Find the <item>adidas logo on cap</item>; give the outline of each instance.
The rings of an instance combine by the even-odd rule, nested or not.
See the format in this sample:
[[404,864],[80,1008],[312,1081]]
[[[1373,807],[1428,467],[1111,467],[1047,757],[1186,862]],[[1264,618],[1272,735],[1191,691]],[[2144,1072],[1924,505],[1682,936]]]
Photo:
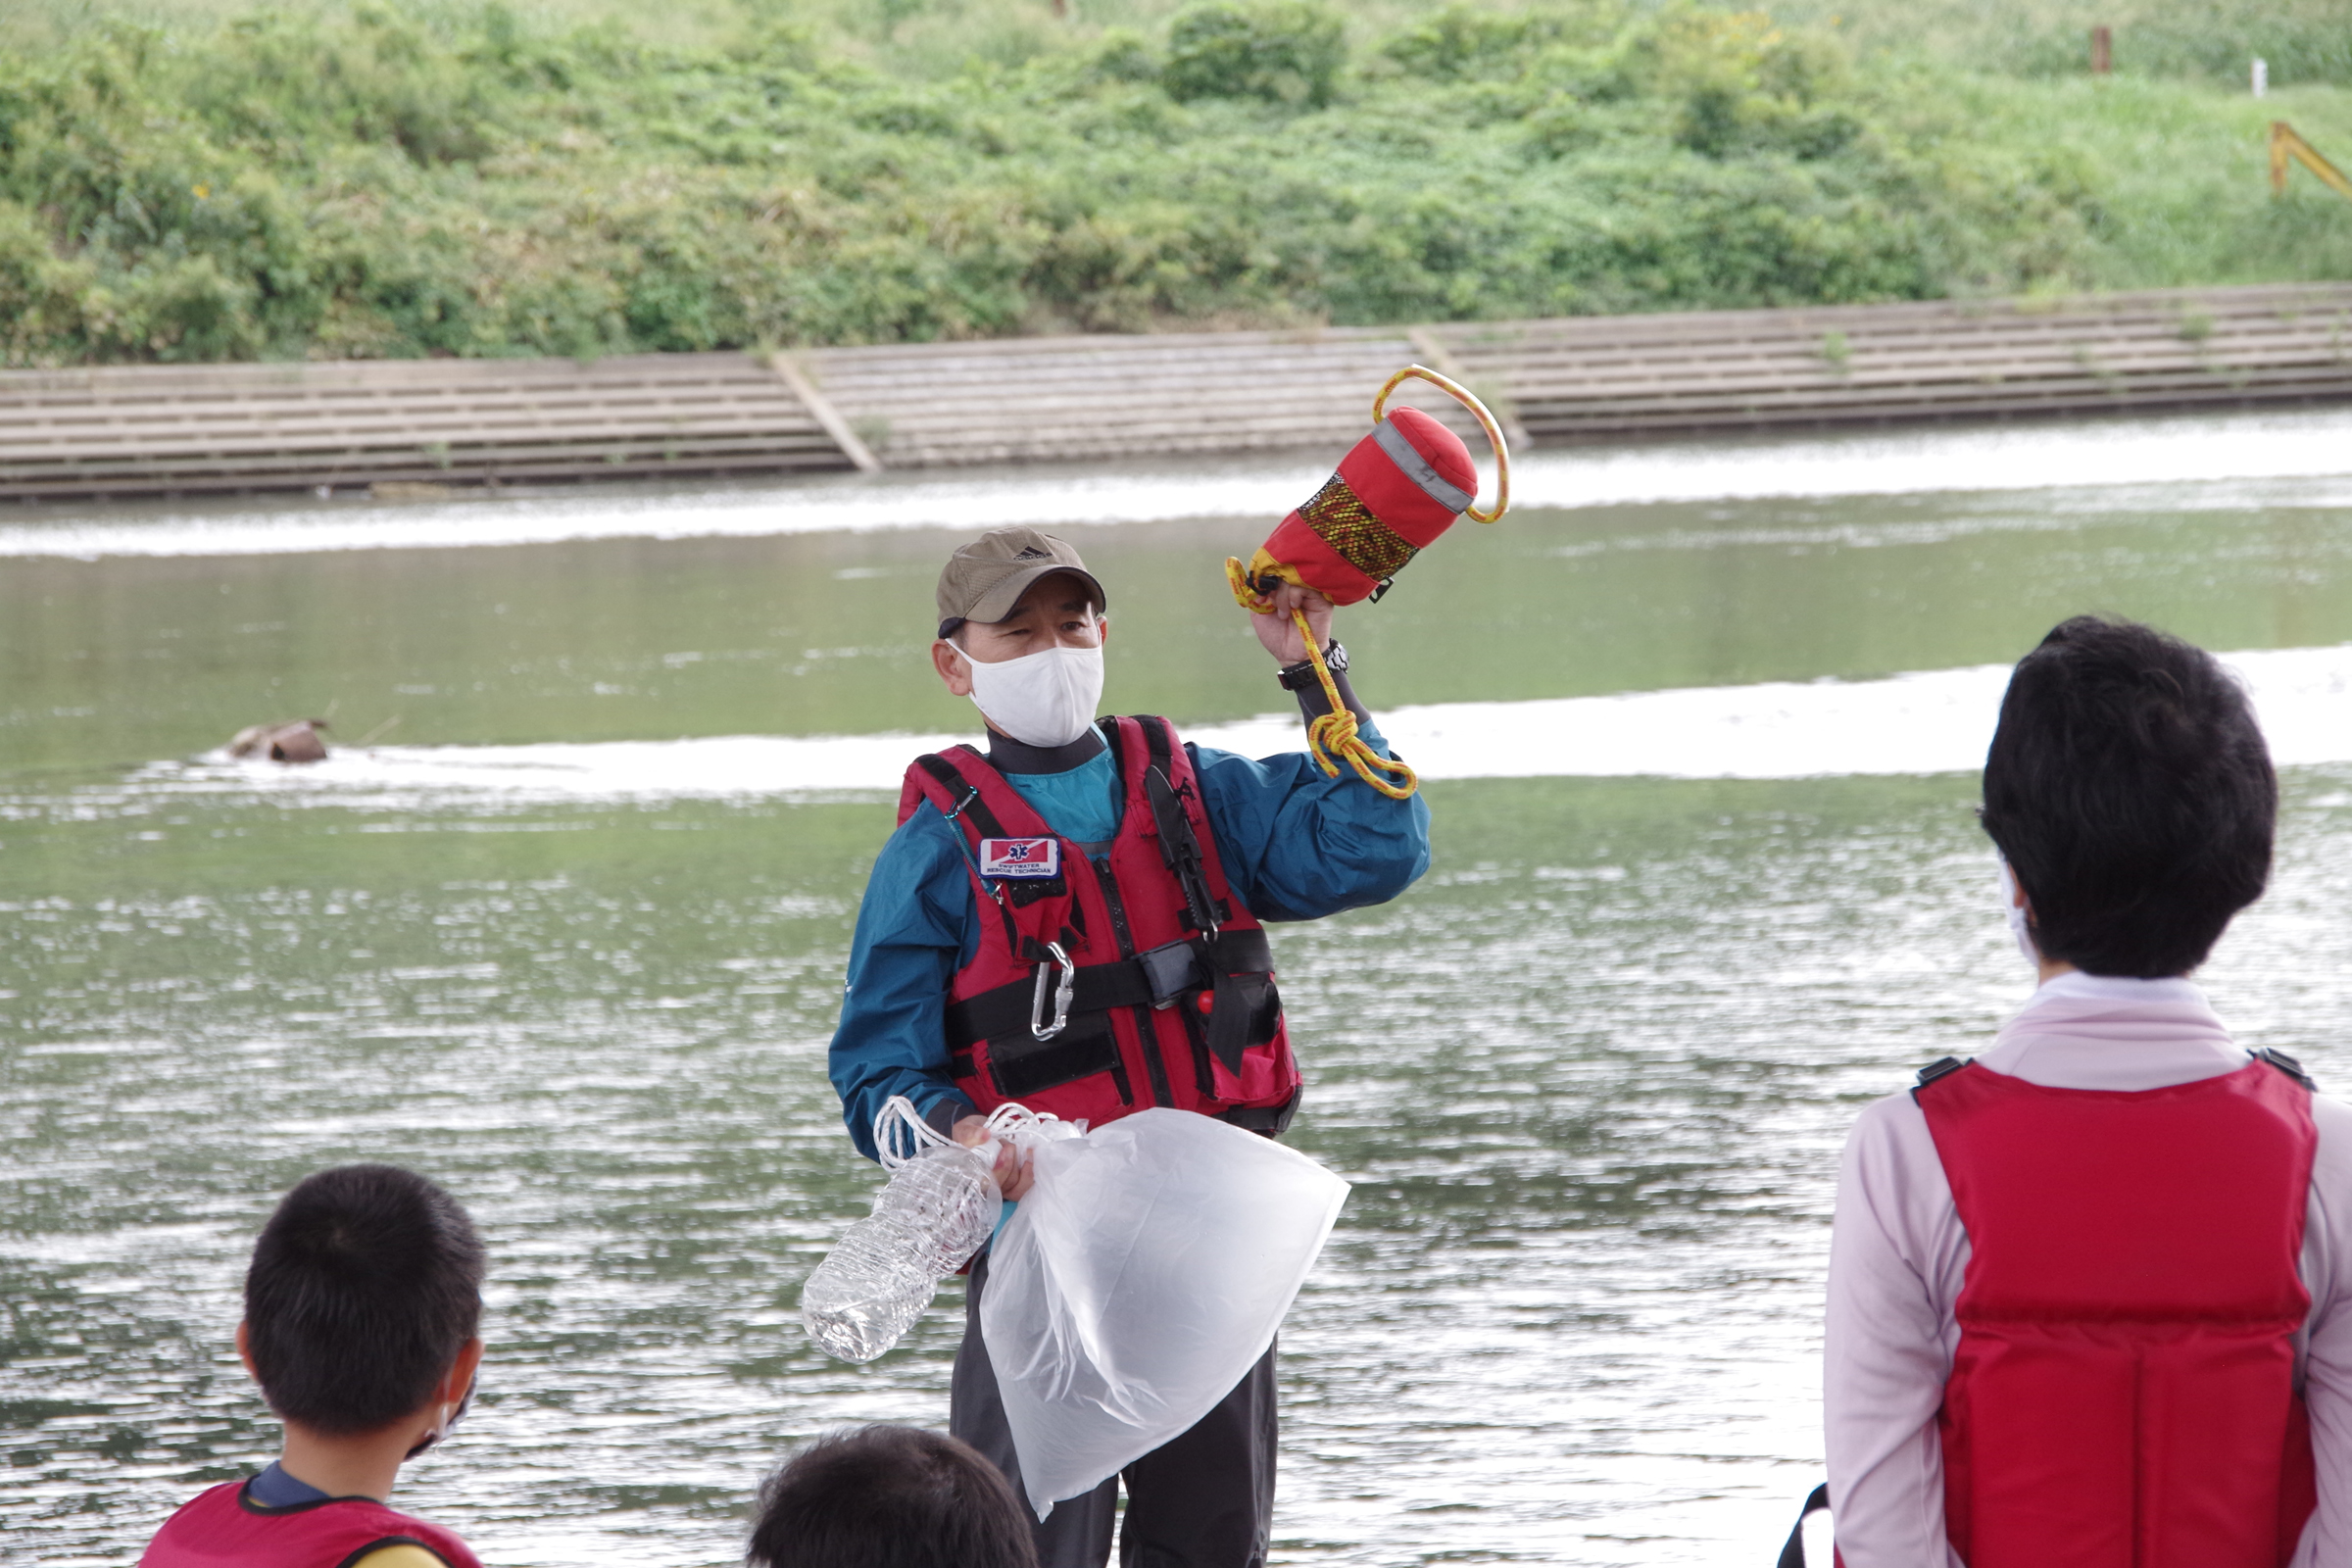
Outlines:
[[1028,527],[997,528],[956,551],[942,572],[936,596],[943,638],[965,618],[993,622],[1012,612],[1021,592],[1034,582],[1062,568],[1085,580],[1091,601],[1100,608],[1105,600],[1100,584],[1087,572],[1075,550],[1053,536]]

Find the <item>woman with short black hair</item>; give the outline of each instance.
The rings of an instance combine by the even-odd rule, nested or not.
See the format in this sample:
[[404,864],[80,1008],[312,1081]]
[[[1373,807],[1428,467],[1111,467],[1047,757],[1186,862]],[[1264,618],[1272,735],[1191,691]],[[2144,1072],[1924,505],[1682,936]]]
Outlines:
[[1826,1434],[1835,1533],[1845,1568],[2264,1568],[2352,1561],[2352,1107],[2318,1098],[2291,1057],[2237,1046],[2189,975],[2268,881],[2278,785],[2246,692],[2208,653],[2141,624],[2082,616],[2059,625],[2016,666],[1984,768],[1983,824],[2002,855],[2004,910],[2040,987],[1981,1056],[1936,1061],[1910,1090],[1866,1108],[1847,1144],[1836,1208],[1825,1347]]

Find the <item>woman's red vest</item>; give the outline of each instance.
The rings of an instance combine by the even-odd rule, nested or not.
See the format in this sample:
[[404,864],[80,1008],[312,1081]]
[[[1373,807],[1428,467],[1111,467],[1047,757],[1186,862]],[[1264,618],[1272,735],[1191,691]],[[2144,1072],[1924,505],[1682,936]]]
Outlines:
[[2289,1560],[2315,1503],[2312,1451],[2292,1344],[2311,1303],[2298,1273],[2315,1142],[2307,1084],[2266,1059],[2222,1076],[2135,1094],[2049,1088],[1975,1065],[1946,1072],[1916,1089],[1972,1247],[1956,1312],[1961,1335],[1940,1416],[1947,1537],[1970,1568],[2278,1568]]
[[1118,774],[1123,811],[1116,837],[1094,855],[1054,831],[979,753],[965,746],[918,759],[907,771],[898,815],[903,822],[928,801],[962,834],[981,923],[973,959],[955,976],[946,1012],[947,1042],[956,1087],[983,1112],[1007,1102],[1097,1126],[1143,1107],[1169,1106],[1217,1115],[1254,1130],[1280,1131],[1295,1104],[1300,1081],[1288,1045],[1266,936],[1227,883],[1190,756],[1164,718],[1119,717],[1100,721]]
[[367,1498],[335,1498],[279,1509],[263,1508],[243,1499],[244,1482],[228,1482],[207,1490],[177,1510],[154,1538],[140,1561],[140,1568],[339,1568],[364,1550],[405,1544],[422,1545],[456,1568],[481,1568],[478,1559],[454,1533]]

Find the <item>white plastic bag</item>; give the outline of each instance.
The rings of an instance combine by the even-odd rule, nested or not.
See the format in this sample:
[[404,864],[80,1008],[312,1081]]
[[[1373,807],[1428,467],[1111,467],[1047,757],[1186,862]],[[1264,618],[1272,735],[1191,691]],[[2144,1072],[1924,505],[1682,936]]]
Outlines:
[[1339,1214],[1349,1186],[1312,1161],[1269,1140],[1197,1113],[1153,1107],[1035,1152],[1035,1183],[992,1247],[980,1314],[984,1342],[997,1377],[1028,1499],[1040,1519],[1192,1427],[1230,1392],[1268,1348]]

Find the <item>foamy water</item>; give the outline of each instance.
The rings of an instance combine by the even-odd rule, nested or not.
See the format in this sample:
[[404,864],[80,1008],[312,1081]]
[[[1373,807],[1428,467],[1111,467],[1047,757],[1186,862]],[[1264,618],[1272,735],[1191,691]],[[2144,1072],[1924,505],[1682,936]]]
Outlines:
[[[2011,666],[1994,664],[1907,673],[1877,681],[1777,682],[1550,700],[1425,705],[1376,714],[1383,732],[1425,779],[1642,776],[1760,779],[1958,772],[1981,767]],[[526,799],[700,798],[896,792],[909,758],[970,739],[969,735],[899,733],[856,736],[740,736],[647,742],[347,750],[307,767],[209,758],[152,765],[133,776],[139,788],[209,793],[263,790],[326,803],[387,805],[457,791]],[[2352,645],[2324,648],[2244,651],[2221,657],[2247,682],[2278,765],[2352,762]],[[1187,730],[1197,743],[1250,756],[1295,751],[1302,745],[1295,713]]]
[[[697,489],[619,486],[395,504],[364,501],[178,504],[96,522],[69,514],[0,527],[0,556],[235,555],[364,549],[517,545],[613,537],[681,538],[905,528],[1123,523],[1209,516],[1277,517],[1313,492],[1336,452],[1242,460],[1142,462],[1113,469],[1034,467],[810,476]],[[1762,437],[1524,453],[1513,465],[1513,505],[1531,508],[1583,508],[1662,502],[2047,490],[2068,492],[2060,507],[2075,510],[2132,500],[2098,492],[2163,486],[2168,506],[2346,505],[2351,491],[2352,458],[2352,410],[2320,410],[2116,421]]]

